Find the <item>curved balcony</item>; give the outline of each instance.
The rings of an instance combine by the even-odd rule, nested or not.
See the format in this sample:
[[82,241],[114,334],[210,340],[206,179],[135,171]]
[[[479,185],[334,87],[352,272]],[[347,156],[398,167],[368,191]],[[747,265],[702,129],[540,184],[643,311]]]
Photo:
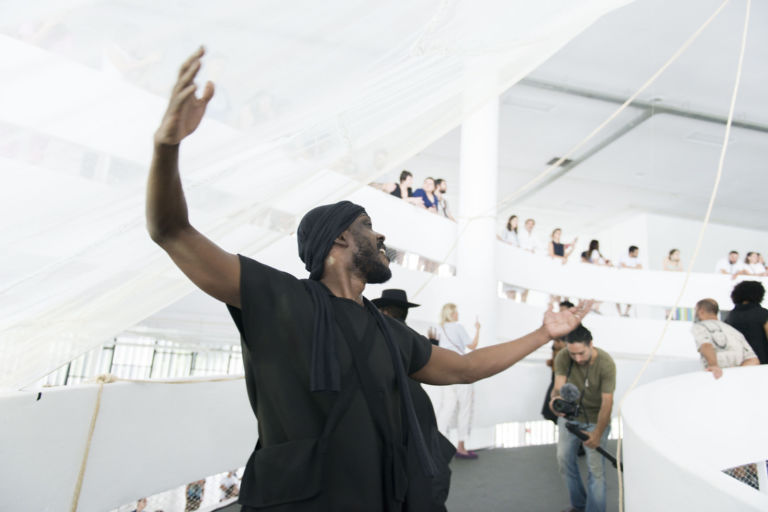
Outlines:
[[765,475],[766,460],[768,456],[768,440],[762,427],[768,422],[768,411],[755,391],[763,389],[768,381],[768,366],[725,369],[722,379],[714,380],[710,374],[700,373],[677,376],[656,381],[638,388],[628,397],[623,409],[625,502],[627,512],[651,510],[713,510],[768,511],[768,481],[759,481],[759,491],[725,473],[727,469],[757,462],[757,473]]

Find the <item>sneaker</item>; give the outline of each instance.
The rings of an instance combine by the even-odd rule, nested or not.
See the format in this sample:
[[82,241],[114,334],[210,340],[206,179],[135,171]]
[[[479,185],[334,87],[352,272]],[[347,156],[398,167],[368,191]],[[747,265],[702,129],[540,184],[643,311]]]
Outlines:
[[479,457],[478,454],[472,451],[469,451],[465,454],[456,451],[455,458],[462,459],[476,459]]

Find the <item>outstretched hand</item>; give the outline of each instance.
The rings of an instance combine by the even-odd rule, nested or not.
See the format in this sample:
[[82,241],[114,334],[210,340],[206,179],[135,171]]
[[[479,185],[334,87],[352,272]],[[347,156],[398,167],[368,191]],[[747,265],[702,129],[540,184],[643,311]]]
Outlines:
[[543,322],[543,327],[551,339],[559,338],[573,331],[581,322],[591,309],[593,304],[591,299],[586,301],[580,301],[575,307],[562,310],[557,313],[553,312],[552,305],[550,305],[544,315]]
[[155,135],[155,142],[159,144],[175,145],[180,143],[182,139],[192,133],[199,125],[206,108],[214,93],[214,86],[212,82],[207,81],[201,98],[197,98],[195,94],[197,87],[194,80],[201,67],[201,59],[206,50],[201,46],[198,50],[189,57],[180,68],[178,80],[173,89],[167,110]]

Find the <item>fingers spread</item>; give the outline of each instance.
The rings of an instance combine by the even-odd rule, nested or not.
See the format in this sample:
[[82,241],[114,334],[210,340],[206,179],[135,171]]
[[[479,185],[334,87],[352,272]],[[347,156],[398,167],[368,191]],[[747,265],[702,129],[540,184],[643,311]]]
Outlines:
[[177,93],[185,88],[192,83],[194,79],[201,67],[201,60],[197,60],[188,67],[186,71],[179,79],[176,84],[174,88],[174,93]]
[[200,46],[194,53],[190,55],[187,59],[182,65],[179,72],[178,76],[182,77],[193,63],[198,60],[204,55],[205,51],[204,47]]

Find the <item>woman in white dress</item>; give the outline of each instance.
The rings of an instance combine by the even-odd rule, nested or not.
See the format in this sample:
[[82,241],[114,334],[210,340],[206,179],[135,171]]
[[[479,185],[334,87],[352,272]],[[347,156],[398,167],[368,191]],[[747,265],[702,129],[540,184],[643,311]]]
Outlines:
[[745,259],[744,266],[744,273],[748,275],[761,276],[766,276],[766,268],[764,264],[760,262],[760,255],[756,252],[748,252]]
[[[449,428],[455,425],[458,431],[458,442],[456,458],[474,459],[478,457],[476,453],[465,449],[465,441],[469,436],[472,418],[473,404],[473,384],[457,384],[443,387],[441,403],[437,415],[438,426],[441,432],[447,435]],[[476,348],[479,340],[480,323],[476,320],[475,325],[476,330],[474,340],[470,338],[463,326],[458,323],[458,311],[455,304],[447,303],[442,308],[440,320],[440,327],[437,333],[440,347],[457,352],[462,355]]]

